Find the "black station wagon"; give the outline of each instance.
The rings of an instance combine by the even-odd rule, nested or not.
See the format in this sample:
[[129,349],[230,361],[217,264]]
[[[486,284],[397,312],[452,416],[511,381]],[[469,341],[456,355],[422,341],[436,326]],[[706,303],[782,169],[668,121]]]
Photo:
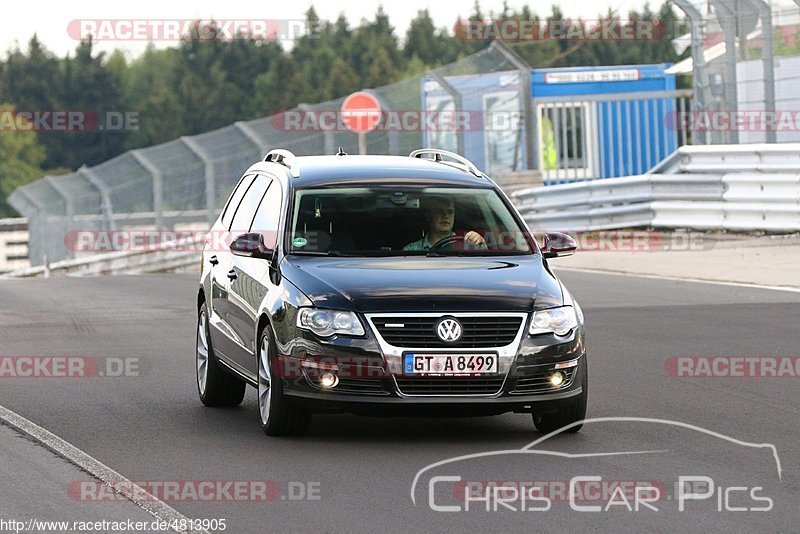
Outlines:
[[245,172],[211,230],[204,247],[197,303],[196,372],[200,399],[206,406],[236,406],[242,402],[247,383],[257,388],[260,422],[268,435],[303,434],[315,412],[346,412],[374,415],[473,416],[514,412],[531,414],[538,431],[579,430],[586,413],[588,380],[583,315],[579,306],[548,265],[550,258],[574,253],[575,242],[564,234],[544,234],[538,243],[504,192],[468,160],[448,152],[423,148],[406,157],[334,155],[297,157],[285,150],[274,150]]

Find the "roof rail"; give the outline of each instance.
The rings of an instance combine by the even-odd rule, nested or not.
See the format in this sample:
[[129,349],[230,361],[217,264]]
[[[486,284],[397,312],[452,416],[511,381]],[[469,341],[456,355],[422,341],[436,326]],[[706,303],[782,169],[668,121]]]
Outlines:
[[458,154],[443,150],[431,148],[425,148],[412,151],[409,155],[409,157],[418,158],[423,158],[424,155],[434,155],[433,161],[438,162],[442,162],[442,158],[443,156],[462,164],[466,166],[470,173],[471,173],[478,177],[484,177],[478,169],[470,160]]
[[273,149],[267,153],[264,159],[265,162],[270,162],[282,165],[288,168],[293,178],[296,178],[300,176],[299,167],[296,160],[296,156],[291,151],[283,149]]

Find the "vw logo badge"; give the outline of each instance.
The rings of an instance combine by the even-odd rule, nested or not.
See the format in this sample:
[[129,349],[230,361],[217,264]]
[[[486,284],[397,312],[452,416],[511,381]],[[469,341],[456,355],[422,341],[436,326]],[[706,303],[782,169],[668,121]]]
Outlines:
[[462,326],[455,318],[445,318],[438,322],[436,329],[436,333],[441,340],[445,342],[454,342],[461,338],[462,332]]

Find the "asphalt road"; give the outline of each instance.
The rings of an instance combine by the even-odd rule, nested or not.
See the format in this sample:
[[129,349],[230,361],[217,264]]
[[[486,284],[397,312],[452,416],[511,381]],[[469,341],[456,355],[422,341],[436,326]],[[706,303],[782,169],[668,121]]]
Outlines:
[[[521,454],[516,452],[537,438],[529,416],[521,414],[465,419],[366,418],[347,415],[317,416],[307,437],[275,440],[265,437],[258,426],[255,394],[251,388],[241,408],[205,409],[197,398],[194,375],[195,277],[178,275],[96,278],[58,278],[0,282],[0,356],[87,356],[98,360],[136,358],[139,376],[76,378],[0,378],[0,404],[34,421],[134,481],[273,480],[282,496],[271,501],[169,502],[179,511],[192,518],[227,519],[227,532],[398,531],[686,530],[774,532],[796,530],[800,517],[800,408],[797,378],[690,378],[670,376],[666,362],[673,356],[800,356],[800,294],[746,288],[563,271],[562,276],[586,314],[590,364],[589,418],[640,417],[682,422],[699,428],[644,421],[606,421],[587,424],[580,434],[555,436],[533,449],[563,454]],[[589,496],[575,505],[601,505],[600,512],[578,512],[555,490],[575,476],[600,475],[604,481],[648,481],[662,490],[656,511],[642,505],[637,513],[619,505],[603,510],[610,499]],[[509,507],[476,500],[464,511],[463,485],[499,481],[549,481],[549,510],[543,500],[528,502],[511,498]],[[708,499],[685,501],[681,512],[672,486],[680,476],[702,476],[711,478],[715,486]],[[506,453],[459,460],[422,472],[411,499],[414,476],[429,464],[460,456],[503,449]],[[771,499],[770,511],[729,511],[729,507],[766,508],[760,497]],[[461,512],[433,511],[429,504],[431,495],[435,505],[460,506]],[[769,448],[747,445],[773,443],[782,471],[779,479],[776,458]],[[433,477],[461,476],[461,483]],[[38,477],[36,472],[22,472],[19,477]],[[309,492],[313,499],[292,499]]]

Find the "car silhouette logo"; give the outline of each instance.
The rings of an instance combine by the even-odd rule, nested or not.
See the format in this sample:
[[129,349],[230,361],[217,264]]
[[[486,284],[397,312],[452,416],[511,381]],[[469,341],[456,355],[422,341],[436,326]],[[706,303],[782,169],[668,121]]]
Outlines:
[[462,332],[462,326],[456,319],[450,318],[445,318],[438,323],[436,329],[436,333],[441,340],[445,342],[454,342],[461,338]]

